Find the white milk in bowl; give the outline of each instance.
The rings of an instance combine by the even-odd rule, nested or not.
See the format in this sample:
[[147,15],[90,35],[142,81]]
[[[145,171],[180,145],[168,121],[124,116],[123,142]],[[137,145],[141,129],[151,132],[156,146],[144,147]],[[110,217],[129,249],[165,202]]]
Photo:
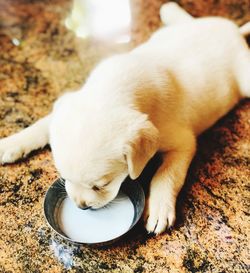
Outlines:
[[96,210],[83,210],[77,207],[68,197],[63,200],[58,211],[58,215],[57,216],[60,228],[67,237],[76,242],[83,243],[96,243],[108,241],[117,238],[128,231],[133,221],[134,215],[134,207],[132,202],[128,196],[120,192],[116,198],[113,201],[103,208]]

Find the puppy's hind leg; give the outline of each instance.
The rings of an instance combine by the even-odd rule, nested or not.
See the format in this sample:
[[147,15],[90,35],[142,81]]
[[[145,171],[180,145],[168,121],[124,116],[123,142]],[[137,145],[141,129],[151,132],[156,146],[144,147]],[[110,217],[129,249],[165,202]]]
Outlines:
[[177,4],[178,3],[173,2],[169,2],[161,6],[160,11],[160,17],[163,24],[168,25],[172,25],[185,22],[188,21],[195,19],[194,18]]
[[50,115],[49,115],[39,120],[32,125],[17,133],[6,138],[0,139],[0,164],[11,163],[25,156],[33,150],[44,147],[48,143],[49,139],[49,128],[48,130],[50,119]]

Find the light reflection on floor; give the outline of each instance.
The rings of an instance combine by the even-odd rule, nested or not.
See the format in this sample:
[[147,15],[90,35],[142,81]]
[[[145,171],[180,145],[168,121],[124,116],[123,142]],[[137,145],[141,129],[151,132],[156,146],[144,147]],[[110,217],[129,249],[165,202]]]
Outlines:
[[112,41],[116,43],[126,43],[130,41],[130,32],[131,16],[130,9],[129,0],[74,0],[72,8],[70,15],[66,18],[65,23],[66,27],[72,30],[76,33],[76,36],[84,38],[91,37],[97,39],[97,40]]

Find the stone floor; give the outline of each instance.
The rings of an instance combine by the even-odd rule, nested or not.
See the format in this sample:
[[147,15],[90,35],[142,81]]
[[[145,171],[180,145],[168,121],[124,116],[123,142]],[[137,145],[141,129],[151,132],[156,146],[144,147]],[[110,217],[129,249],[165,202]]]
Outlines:
[[[27,273],[89,272],[250,272],[249,240],[250,228],[249,216],[250,146],[250,100],[246,99],[208,131],[200,137],[198,151],[190,169],[185,186],[178,200],[178,220],[173,230],[157,237],[147,235],[141,223],[121,241],[112,246],[100,249],[83,246],[78,246],[67,243],[50,230],[43,216],[43,201],[46,190],[58,175],[53,164],[49,147],[31,154],[28,158],[17,163],[0,167],[0,272]],[[38,1],[24,0],[0,0],[0,137],[4,137],[24,128],[49,112],[55,98],[68,89],[76,89],[82,84],[97,61],[107,54],[102,45],[85,40],[78,40],[72,32],[65,28],[63,22],[71,7],[71,2],[67,0]],[[224,15],[241,23],[250,19],[250,1],[178,1],[195,16],[214,14]],[[133,41],[138,43],[146,39],[151,31],[159,26],[158,8],[163,1],[135,0],[132,2],[133,20]],[[141,180],[147,180],[159,162],[156,157],[142,175]]]

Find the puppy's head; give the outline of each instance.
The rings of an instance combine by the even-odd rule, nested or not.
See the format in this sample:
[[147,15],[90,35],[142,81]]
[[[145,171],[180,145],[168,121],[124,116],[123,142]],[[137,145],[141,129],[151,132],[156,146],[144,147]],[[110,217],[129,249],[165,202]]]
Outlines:
[[66,181],[66,190],[69,196],[79,207],[84,208],[90,207],[96,209],[104,206],[116,197],[120,187],[127,175],[134,179],[138,177],[151,157],[154,155],[158,148],[158,132],[151,122],[147,120],[147,116],[134,111],[121,109],[111,110],[101,113],[96,112],[87,106],[83,107],[80,103],[71,100],[70,96],[66,96],[69,97],[63,101],[54,109],[52,120],[50,127],[50,142],[55,163],[60,174]]

